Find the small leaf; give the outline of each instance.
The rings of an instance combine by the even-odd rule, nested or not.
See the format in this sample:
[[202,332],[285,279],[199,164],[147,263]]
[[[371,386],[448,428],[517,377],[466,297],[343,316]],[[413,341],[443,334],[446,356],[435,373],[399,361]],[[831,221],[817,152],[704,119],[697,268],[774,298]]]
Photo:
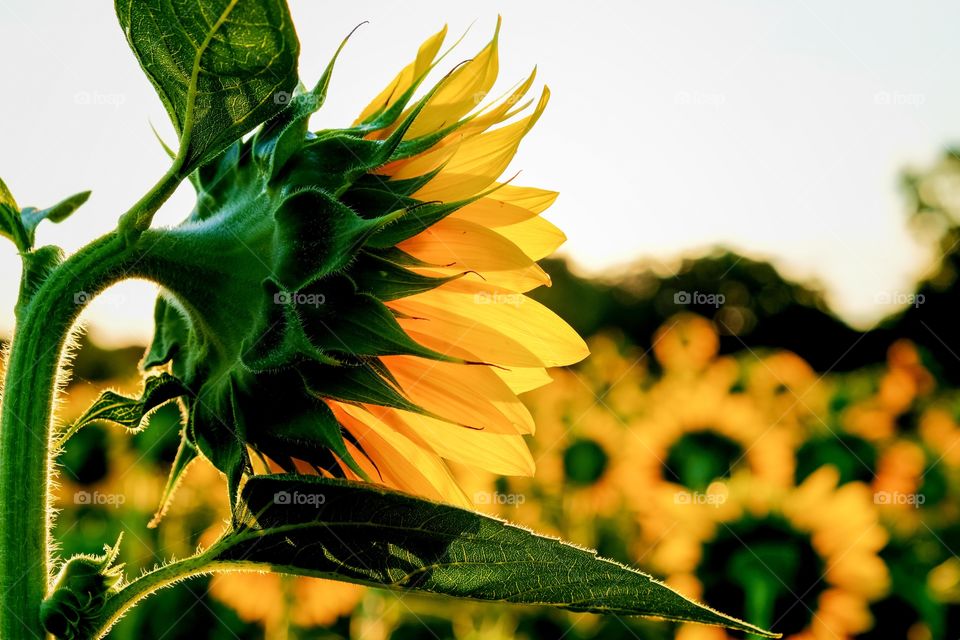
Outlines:
[[36,229],[41,221],[46,220],[56,223],[63,221],[87,201],[92,192],[85,191],[72,195],[49,208],[37,209],[30,207],[24,208],[21,214],[23,225],[29,235],[31,247],[33,243]]
[[4,181],[0,178],[0,205],[6,205],[15,210],[20,210],[15,199]]
[[130,46],[163,102],[180,139],[179,157],[182,161],[181,175],[186,175],[201,164],[211,159],[236,140],[283,109],[290,91],[296,86],[299,45],[285,0],[201,0],[193,2],[171,2],[167,0],[116,0],[116,13]]
[[60,438],[58,442],[61,446],[75,433],[85,425],[95,421],[107,421],[115,423],[132,430],[139,429],[145,417],[165,402],[188,393],[187,389],[180,380],[166,373],[162,373],[145,379],[143,392],[139,398],[129,398],[111,391],[105,391],[78,420],[76,420]]
[[292,574],[421,591],[473,599],[553,606],[583,612],[649,616],[724,626],[769,637],[776,635],[687,599],[646,574],[597,556],[595,552],[539,535],[488,516],[364,484],[316,477],[259,476],[249,479],[241,493],[241,510],[234,519],[243,525],[216,544],[215,560],[228,564],[237,562]]
[[168,509],[181,479],[190,465],[199,455],[196,449],[185,437],[181,436],[181,441],[169,474],[156,512],[147,526],[151,528],[157,527]]
[[23,225],[19,207],[6,184],[0,178],[0,235],[4,236],[13,241],[19,251],[24,252],[28,251],[32,244],[30,237]]

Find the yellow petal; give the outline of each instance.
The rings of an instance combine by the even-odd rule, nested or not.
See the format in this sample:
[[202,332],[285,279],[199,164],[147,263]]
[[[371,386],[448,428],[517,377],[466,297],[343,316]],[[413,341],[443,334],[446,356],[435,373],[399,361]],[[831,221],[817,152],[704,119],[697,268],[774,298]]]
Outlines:
[[445,344],[450,349],[449,354],[473,353],[484,362],[509,367],[548,367],[569,365],[582,359],[589,353],[586,344],[562,319],[541,304],[521,294],[511,294],[501,300],[501,293],[483,284],[457,282],[457,290],[450,290],[443,286],[428,292],[392,302],[388,305],[409,317],[398,320],[404,328],[415,340],[420,336],[431,336]]
[[491,194],[455,211],[451,217],[470,221],[491,228],[506,226],[520,223],[534,217],[548,208],[558,196],[557,192],[527,187],[519,187],[508,184],[501,184]]
[[406,66],[371,102],[362,112],[354,123],[356,125],[362,122],[381,109],[388,108],[420,78],[428,71],[444,40],[447,32],[447,27],[444,28],[426,40],[420,47],[415,60]]
[[463,220],[447,218],[433,225],[423,232],[399,244],[399,249],[425,262],[459,272],[474,271],[486,276],[488,272],[509,271],[515,270],[533,278],[537,284],[549,284],[549,279],[535,265],[534,261],[505,237],[480,225]]
[[504,381],[513,392],[518,394],[525,393],[540,388],[553,381],[548,372],[542,368],[525,368],[519,367],[505,368],[499,367],[493,369],[494,373]]
[[504,382],[488,366],[438,362],[407,356],[392,356],[380,358],[394,376],[402,390],[413,403],[434,414],[457,424],[494,433],[516,434],[533,432],[534,424],[529,411]]
[[517,224],[497,228],[496,232],[509,240],[533,261],[537,261],[550,255],[566,241],[566,236],[559,228],[543,218],[538,216]]
[[[519,121],[465,140],[457,146],[456,152],[442,167],[439,173],[413,196],[419,199],[427,201],[453,201],[468,198],[481,192],[488,187],[506,170],[517,151],[523,138],[535,124],[545,109],[550,97],[550,90],[546,86],[533,113]],[[397,177],[415,177],[424,173],[410,174],[405,167],[393,175]]]
[[[339,421],[362,445],[366,454],[376,467],[372,470],[365,469],[372,478],[381,480],[385,485],[428,498],[443,500],[464,506],[470,504],[447,468],[439,457],[412,442],[406,437],[383,423],[380,419],[361,408],[345,404],[330,402],[330,406]],[[369,463],[361,452],[351,451],[359,464]],[[353,449],[352,443],[347,442],[348,447]]]
[[368,407],[393,428],[421,446],[429,448],[442,458],[502,475],[533,476],[535,468],[535,463],[522,436],[492,433],[460,427],[422,415],[380,407]]
[[476,57],[455,69],[443,82],[442,86],[420,113],[404,137],[410,139],[434,132],[457,121],[476,107],[493,85],[497,77],[499,68],[498,49],[498,40],[501,22],[499,17],[494,36],[490,42]]

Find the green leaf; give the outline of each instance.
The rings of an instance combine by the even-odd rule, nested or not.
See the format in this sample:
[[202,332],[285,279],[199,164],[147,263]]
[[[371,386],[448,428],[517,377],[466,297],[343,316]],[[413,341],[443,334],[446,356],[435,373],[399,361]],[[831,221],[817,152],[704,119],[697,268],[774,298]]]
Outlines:
[[15,199],[4,181],[0,178],[0,205],[6,205],[15,210],[20,210]]
[[163,102],[180,139],[178,157],[182,163],[180,174],[184,176],[222,151],[233,142],[282,110],[297,81],[297,61],[299,45],[286,3],[281,0],[115,0],[116,12],[130,46]]
[[166,373],[160,374],[146,378],[143,392],[139,398],[129,398],[112,391],[105,391],[81,417],[76,420],[58,440],[58,444],[62,445],[75,433],[85,425],[95,421],[107,421],[115,423],[132,430],[139,429],[144,419],[155,409],[169,400],[185,395],[189,392],[180,380]]
[[21,217],[24,227],[27,232],[32,247],[34,241],[36,228],[42,220],[48,220],[56,224],[63,221],[87,201],[92,192],[85,191],[73,195],[48,208],[42,209],[36,209],[32,207],[27,207],[22,210]]
[[718,625],[770,637],[775,635],[692,601],[641,572],[597,556],[595,552],[534,533],[488,516],[360,483],[303,476],[280,476],[251,477],[243,488],[235,521],[241,525],[216,545],[215,560],[235,567],[239,564],[288,573],[482,600],[555,606],[581,612],[648,616]]
[[166,483],[156,512],[148,524],[148,528],[156,528],[168,509],[181,479],[192,462],[199,457],[198,450],[182,435],[181,440]]
[[13,241],[19,251],[24,252],[30,249],[29,235],[23,225],[20,214],[20,209],[6,184],[0,178],[0,235],[4,236]]

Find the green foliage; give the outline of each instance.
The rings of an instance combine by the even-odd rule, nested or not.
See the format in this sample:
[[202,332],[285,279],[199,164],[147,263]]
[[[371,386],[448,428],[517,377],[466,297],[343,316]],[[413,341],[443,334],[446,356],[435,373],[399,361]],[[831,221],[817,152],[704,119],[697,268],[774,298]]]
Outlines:
[[484,515],[361,484],[313,477],[259,476],[246,482],[241,498],[240,527],[211,549],[217,562],[258,564],[282,572],[485,600],[551,605],[575,611],[629,615],[651,615],[667,619],[722,625],[768,637],[772,634],[693,602],[638,571],[596,556],[595,552],[542,536]]
[[88,423],[96,421],[105,421],[114,423],[131,430],[139,429],[144,420],[151,412],[164,403],[185,394],[187,390],[176,378],[164,372],[145,379],[143,392],[139,398],[129,398],[112,391],[106,391],[92,404],[82,416],[75,421],[59,439],[61,444],[67,441],[71,436]]
[[[2,487],[9,488],[20,473],[47,482],[47,439],[36,446],[10,436],[26,406],[32,425],[50,423],[58,363],[51,358],[46,369],[34,367],[29,354],[59,354],[87,293],[77,300],[77,272],[94,293],[125,277],[139,276],[160,283],[155,336],[142,365],[150,374],[138,399],[107,391],[59,439],[58,446],[91,421],[110,421],[136,432],[155,408],[179,397],[187,418],[155,524],[186,468],[201,455],[227,476],[234,528],[210,550],[159,568],[122,587],[121,566],[115,565],[119,542],[102,556],[75,556],[67,562],[46,598],[46,507],[37,489],[28,514],[4,490],[0,494],[5,527],[0,553],[9,554],[14,540],[9,531],[29,522],[32,544],[0,562],[2,586],[15,588],[13,576],[36,550],[28,587],[13,592],[17,608],[37,610],[46,631],[66,640],[98,637],[138,598],[186,576],[221,569],[263,569],[484,600],[551,605],[576,611],[649,616],[722,625],[764,636],[769,633],[688,600],[648,576],[582,549],[469,511],[345,480],[345,467],[366,478],[355,455],[368,456],[363,443],[341,426],[326,400],[379,405],[424,412],[407,398],[380,358],[396,355],[460,362],[424,347],[407,335],[386,302],[449,282],[412,272],[419,263],[394,247],[473,201],[421,202],[412,195],[435,174],[394,181],[376,173],[388,163],[424,152],[471,119],[448,122],[442,131],[404,140],[413,122],[443,82],[414,103],[411,96],[424,78],[414,78],[405,94],[355,127],[309,132],[308,118],[325,100],[333,62],[311,91],[297,90],[297,38],[284,0],[116,0],[117,16],[130,46],[166,108],[180,140],[170,171],[121,219],[119,228],[62,263],[57,248],[32,249],[38,223],[64,220],[90,196],[85,191],[46,209],[21,209],[0,182],[0,233],[12,239],[25,258],[19,338],[4,399]],[[197,189],[197,205],[185,221],[170,229],[148,230],[153,213],[187,176]],[[35,613],[23,620],[0,616],[0,634],[36,632]],[[289,475],[254,477],[251,454],[272,460]],[[10,453],[12,447],[26,449],[21,470]],[[298,475],[304,463],[327,478]],[[386,129],[381,140],[367,134]]]
[[55,223],[59,223],[67,218],[89,198],[90,192],[86,191],[75,194],[48,208],[42,209],[37,209],[33,207],[26,207],[21,210],[6,184],[0,179],[0,234],[13,241],[21,253],[28,253],[34,246],[36,228],[42,220],[49,220]]
[[282,0],[150,0],[144,1],[116,0],[116,12],[130,46],[163,102],[180,138],[179,157],[182,163],[181,175],[186,175],[282,109],[297,82],[298,41],[286,3]]
[[122,578],[122,565],[115,564],[120,549],[120,538],[113,547],[105,546],[103,556],[81,555],[74,556],[64,564],[49,596],[41,605],[40,615],[43,625],[47,632],[62,640],[88,640],[97,632],[95,619],[108,597],[116,593]]

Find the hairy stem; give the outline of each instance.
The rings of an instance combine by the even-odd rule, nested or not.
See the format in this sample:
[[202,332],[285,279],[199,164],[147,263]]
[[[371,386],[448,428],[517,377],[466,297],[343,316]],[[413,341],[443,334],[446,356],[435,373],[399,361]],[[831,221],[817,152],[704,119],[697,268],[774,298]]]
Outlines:
[[[134,275],[134,268],[150,247],[118,232],[112,232],[86,246],[53,270],[29,299],[18,300],[18,317],[5,374],[0,419],[0,621],[0,640],[27,640],[47,637],[39,620],[39,607],[47,592],[51,565],[49,536],[50,522],[49,492],[52,418],[63,351],[72,327],[83,306],[95,295],[113,283]],[[125,219],[148,219],[172,193],[180,180],[172,169],[154,188],[125,215]]]
[[128,610],[150,594],[189,578],[216,572],[245,571],[263,571],[264,567],[252,563],[219,561],[214,559],[219,551],[219,545],[215,545],[206,551],[182,560],[172,562],[159,567],[128,583],[108,599],[97,620],[95,639],[103,638]]

